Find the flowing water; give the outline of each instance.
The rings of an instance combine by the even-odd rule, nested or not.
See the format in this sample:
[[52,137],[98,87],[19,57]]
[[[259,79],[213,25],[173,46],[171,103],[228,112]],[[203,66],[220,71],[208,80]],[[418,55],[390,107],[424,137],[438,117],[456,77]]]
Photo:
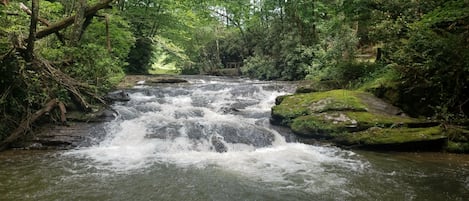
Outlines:
[[98,136],[92,146],[68,151],[11,151],[0,153],[0,200],[217,200],[432,200],[467,200],[469,196],[469,156],[463,155],[420,153],[380,153],[346,150],[330,146],[301,144],[288,130],[269,125],[270,109],[274,104],[275,97],[292,92],[293,87],[290,83],[256,81],[240,79],[205,77],[187,77],[190,83],[152,86],[141,86],[128,91],[132,101],[113,105],[120,115],[113,121],[105,124],[105,132]]

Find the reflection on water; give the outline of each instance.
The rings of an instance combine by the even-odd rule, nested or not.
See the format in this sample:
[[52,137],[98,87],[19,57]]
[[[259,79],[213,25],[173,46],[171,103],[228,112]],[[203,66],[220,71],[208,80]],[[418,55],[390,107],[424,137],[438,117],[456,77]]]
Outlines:
[[130,91],[131,102],[113,106],[122,116],[106,125],[106,138],[92,146],[69,151],[52,152],[48,151],[9,151],[0,153],[0,200],[465,200],[469,194],[469,156],[457,155],[434,153],[380,153],[360,151],[350,151],[328,146],[314,146],[297,143],[289,131],[280,130],[268,123],[271,107],[276,96],[291,92],[292,87],[286,83],[264,82],[236,79],[205,77],[189,77],[190,84],[166,85],[155,87],[140,87]]
[[[416,153],[407,154],[399,153],[378,153],[357,151],[357,158],[364,161],[369,165],[362,171],[349,171],[345,168],[341,169],[323,166],[323,177],[329,177],[335,174],[335,182],[342,180],[339,186],[328,189],[310,190],[286,185],[272,181],[263,181],[245,174],[214,165],[202,167],[179,167],[175,164],[167,163],[156,163],[147,168],[133,170],[125,172],[116,172],[112,170],[97,169],[92,165],[90,160],[71,157],[64,157],[61,152],[29,151],[8,151],[0,154],[0,200],[462,200],[466,200],[469,190],[469,159],[467,155],[434,154]],[[291,182],[301,183],[303,178],[292,175]],[[304,168],[304,171],[316,174],[321,171]],[[318,183],[309,187],[329,185]]]

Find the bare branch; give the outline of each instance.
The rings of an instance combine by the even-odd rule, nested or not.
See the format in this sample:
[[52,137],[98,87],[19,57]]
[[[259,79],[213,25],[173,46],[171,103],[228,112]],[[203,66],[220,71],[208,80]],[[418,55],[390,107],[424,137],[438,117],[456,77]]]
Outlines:
[[[61,21],[57,22],[46,28],[36,33],[36,38],[39,39],[43,38],[51,34],[66,28],[70,26],[75,22],[76,17],[75,15],[66,18]],[[85,14],[84,16],[87,17],[95,15],[95,13],[102,9],[110,7],[109,3],[110,4],[115,0],[104,0],[95,5],[86,9]]]

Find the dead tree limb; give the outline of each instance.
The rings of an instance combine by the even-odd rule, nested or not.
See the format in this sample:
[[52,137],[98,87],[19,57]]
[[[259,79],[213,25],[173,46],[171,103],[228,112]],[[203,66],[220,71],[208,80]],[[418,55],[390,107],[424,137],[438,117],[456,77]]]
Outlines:
[[22,121],[19,125],[4,141],[0,142],[0,151],[2,151],[8,148],[11,143],[15,141],[19,138],[30,129],[31,124],[35,122],[40,117],[46,113],[50,112],[52,109],[58,105],[59,101],[58,99],[53,99],[48,102],[43,108],[37,111]]
[[87,112],[91,111],[91,106],[83,95],[86,94],[93,99],[105,105],[108,104],[103,99],[96,94],[92,93],[92,87],[86,84],[80,82],[59,70],[59,69],[55,68],[47,61],[41,60],[45,74],[49,76],[50,78],[54,80],[59,84],[65,87],[79,105],[83,111]]
[[[45,37],[51,34],[66,28],[70,26],[75,22],[76,17],[75,15],[66,18],[61,21],[57,22],[46,28],[37,32],[36,36],[37,40]],[[85,10],[85,17],[92,16],[97,12],[102,9],[110,7],[109,3],[110,4],[115,0],[104,0],[99,3],[95,4],[94,6],[90,7]]]
[[10,3],[9,2],[8,0],[2,0],[1,4],[2,3],[5,7],[6,6]]
[[[20,3],[20,9],[22,10],[29,15],[32,16],[32,12],[24,3]],[[43,25],[48,27],[52,25],[51,24],[48,20],[38,16],[37,20],[43,24]],[[54,32],[57,37],[61,42],[63,44],[65,44],[65,41],[63,36],[57,31],[58,32]]]
[[63,102],[60,102],[59,101],[58,106],[60,110],[61,116],[61,120],[62,124],[64,124],[65,125],[67,120],[66,117],[66,113],[67,113],[65,105]]

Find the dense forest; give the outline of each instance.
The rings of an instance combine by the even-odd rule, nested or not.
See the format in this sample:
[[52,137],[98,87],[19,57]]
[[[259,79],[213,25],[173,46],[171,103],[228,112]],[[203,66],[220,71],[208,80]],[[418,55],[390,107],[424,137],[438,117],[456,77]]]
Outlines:
[[288,0],[243,0],[231,1],[209,0],[41,0],[1,0],[0,12],[0,140],[5,142],[28,131],[34,121],[44,121],[63,122],[65,110],[78,110],[84,112],[94,112],[107,102],[101,98],[127,74],[146,74],[152,71],[156,62],[175,65],[180,74],[219,74],[220,69],[239,67],[241,75],[264,80],[308,80],[341,88],[350,88],[366,90],[402,108],[411,115],[433,118],[449,123],[463,121],[469,113],[469,1],[465,0]]

